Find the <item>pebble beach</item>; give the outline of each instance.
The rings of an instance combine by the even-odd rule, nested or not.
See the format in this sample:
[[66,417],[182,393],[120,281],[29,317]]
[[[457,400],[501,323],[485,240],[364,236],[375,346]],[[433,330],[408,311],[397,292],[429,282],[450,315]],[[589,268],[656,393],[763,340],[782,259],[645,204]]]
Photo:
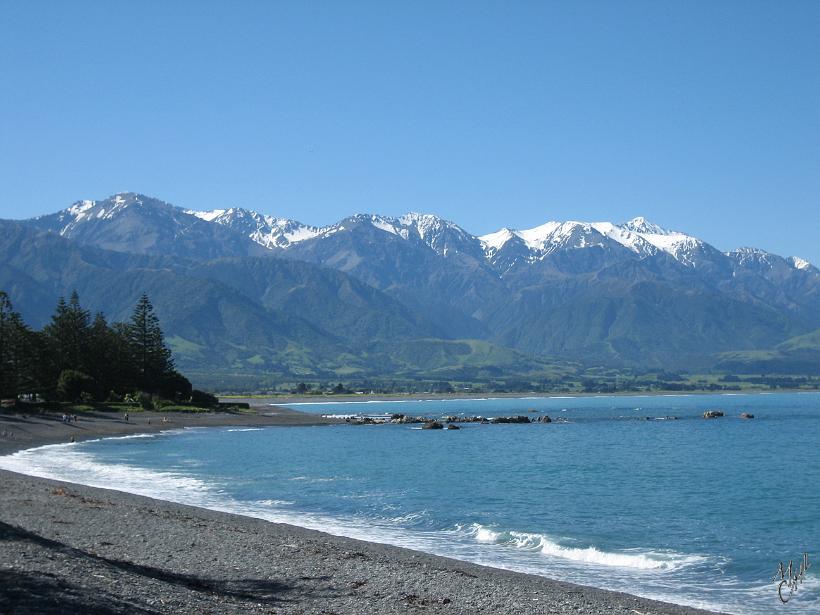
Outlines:
[[[0,613],[432,613],[567,614],[696,614],[708,611],[482,566],[395,547],[340,537],[299,527],[161,501],[140,496],[0,471]],[[285,409],[267,407],[252,413],[177,414],[136,413],[126,422],[122,417],[106,415],[81,416],[76,423],[62,423],[59,417],[0,414],[0,454],[51,443],[177,428],[234,425],[303,425],[328,423],[326,419]]]

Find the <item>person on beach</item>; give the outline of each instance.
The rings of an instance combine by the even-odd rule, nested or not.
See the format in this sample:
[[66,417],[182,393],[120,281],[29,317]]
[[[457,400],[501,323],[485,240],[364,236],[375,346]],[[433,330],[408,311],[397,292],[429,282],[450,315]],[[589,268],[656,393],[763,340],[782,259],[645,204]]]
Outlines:
[[126,413],[124,413],[124,418],[125,422],[129,422],[129,415],[126,411]]

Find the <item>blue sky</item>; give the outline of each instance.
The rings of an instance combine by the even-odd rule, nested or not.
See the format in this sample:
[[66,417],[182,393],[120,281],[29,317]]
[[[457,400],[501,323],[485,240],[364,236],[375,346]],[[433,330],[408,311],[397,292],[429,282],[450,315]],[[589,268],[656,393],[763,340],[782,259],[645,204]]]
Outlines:
[[497,2],[16,2],[0,1],[0,217],[21,218],[54,211],[82,198],[100,198],[129,189],[193,209],[241,206],[321,225],[356,212],[399,214],[411,210],[438,213],[479,235],[506,226],[528,228],[550,219],[625,220],[637,215],[698,235],[723,249],[751,245],[820,262],[820,2],[637,1]]

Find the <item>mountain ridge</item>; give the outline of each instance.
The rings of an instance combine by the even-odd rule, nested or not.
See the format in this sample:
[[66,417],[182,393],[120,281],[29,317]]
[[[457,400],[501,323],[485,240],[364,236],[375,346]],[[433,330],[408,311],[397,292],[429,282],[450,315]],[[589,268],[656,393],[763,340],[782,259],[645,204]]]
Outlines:
[[[506,227],[481,236],[471,234],[459,225],[434,214],[409,212],[399,217],[368,213],[357,213],[325,226],[306,225],[296,220],[269,215],[241,207],[207,210],[184,209],[138,193],[125,192],[116,194],[102,200],[81,200],[58,212],[20,221],[71,238],[82,221],[110,220],[133,204],[160,203],[182,214],[207,223],[238,230],[257,245],[267,249],[285,249],[297,243],[327,236],[345,229],[345,223],[368,223],[381,230],[406,239],[417,238],[441,255],[446,257],[448,248],[441,236],[451,233],[464,243],[478,243],[489,260],[511,240],[519,238],[537,259],[563,247],[582,248],[598,244],[603,237],[614,241],[640,255],[653,255],[660,251],[666,252],[682,263],[691,266],[697,264],[690,259],[691,253],[706,247],[728,257],[748,249],[763,254],[774,254],[758,248],[741,247],[725,252],[718,250],[706,242],[684,232],[667,229],[640,216],[619,224],[606,221],[596,222],[551,220],[532,228],[519,230]],[[806,259],[794,255],[785,257],[795,269],[820,271]]]
[[[307,326],[284,346],[271,343],[266,348],[317,346],[316,359],[294,359],[269,351],[298,370],[337,364],[328,354],[334,353],[359,369],[378,355],[385,370],[402,351],[413,339],[442,340],[474,339],[508,348],[524,356],[615,366],[700,369],[724,360],[721,353],[762,351],[820,328],[820,270],[799,257],[783,257],[752,247],[723,252],[692,235],[664,228],[640,216],[623,223],[555,221],[524,230],[505,229],[478,237],[438,215],[411,213],[396,217],[359,213],[321,228],[236,207],[205,211],[185,209],[136,193],[122,193],[100,201],[78,201],[60,212],[16,223],[39,233],[54,234],[73,244],[107,250],[101,260],[120,263],[129,278],[143,279],[133,273],[133,258],[142,258],[147,270],[170,269],[192,296],[215,305],[219,295],[211,283],[238,293],[259,315],[245,314],[241,320],[264,322],[270,312],[280,324],[305,320]],[[44,268],[31,253],[27,264],[13,259],[0,267],[0,283],[27,289],[23,296],[39,293],[30,273]],[[210,338],[201,321],[194,336],[180,336],[180,348],[192,348]],[[53,268],[41,275],[55,289],[71,275]],[[251,340],[252,332],[225,327],[226,335]],[[273,363],[255,354],[225,350],[232,356],[255,357],[260,366]],[[230,313],[244,313],[236,299]],[[484,352],[485,357],[512,355]],[[198,293],[195,279],[205,286]]]

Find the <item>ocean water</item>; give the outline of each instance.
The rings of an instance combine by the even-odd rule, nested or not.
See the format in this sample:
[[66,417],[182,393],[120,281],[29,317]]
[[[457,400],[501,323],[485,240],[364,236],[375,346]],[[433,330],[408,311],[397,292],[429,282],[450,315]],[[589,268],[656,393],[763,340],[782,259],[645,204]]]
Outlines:
[[[497,425],[464,424],[459,431],[423,431],[412,425],[186,429],[159,434],[43,447],[0,458],[0,467],[315,528],[334,534],[399,545],[489,565],[731,613],[820,613],[820,560],[786,606],[780,604],[772,578],[780,561],[799,560],[804,551],[820,559],[820,393],[749,395],[638,396],[303,404],[292,407],[322,414],[399,412],[426,415],[549,415],[560,423]],[[723,409],[726,417],[707,421],[701,416],[705,409]],[[742,411],[754,413],[753,421],[737,418]]]

